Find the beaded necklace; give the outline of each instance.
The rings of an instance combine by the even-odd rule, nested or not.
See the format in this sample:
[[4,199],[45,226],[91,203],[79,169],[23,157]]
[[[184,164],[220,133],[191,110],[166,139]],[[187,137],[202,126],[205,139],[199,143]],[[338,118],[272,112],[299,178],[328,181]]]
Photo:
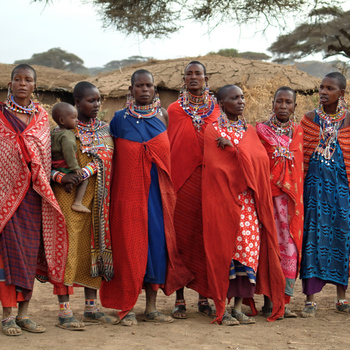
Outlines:
[[199,133],[203,124],[205,123],[203,119],[211,115],[214,109],[215,105],[214,99],[209,93],[209,89],[205,89],[205,90],[202,96],[195,96],[190,93],[186,88],[180,92],[179,100],[178,100],[181,106],[188,116],[189,115],[192,119],[192,123]]
[[218,118],[218,127],[221,129],[226,129],[229,134],[234,134],[235,137],[233,137],[235,145],[236,144],[240,143],[239,142],[243,137],[244,133],[247,129],[247,124],[245,119],[243,115],[236,121],[229,120],[225,112],[221,110],[221,114]]
[[[136,106],[135,101],[132,97],[127,103],[127,109],[126,111],[130,116],[138,119],[135,123],[139,123],[139,119],[145,119],[151,118],[156,116],[158,113],[162,113],[161,110],[161,106],[159,96],[160,95],[156,94],[152,103],[148,105],[137,105]],[[126,114],[124,117],[126,118]]]
[[97,119],[93,119],[90,124],[79,121],[77,126],[78,136],[81,142],[81,150],[83,154],[87,152],[91,153],[95,153],[96,150],[101,149],[105,149],[105,145],[100,141],[99,136],[97,132],[101,127],[101,121]]
[[6,108],[11,110],[15,112],[15,113],[28,114],[33,114],[37,112],[37,110],[33,101],[31,99],[29,106],[25,107],[18,104],[14,101],[14,99],[13,95],[12,95],[8,97],[6,101]]
[[[327,164],[331,161],[334,162],[333,156],[336,148],[337,137],[338,135],[338,131],[341,127],[343,123],[347,113],[346,109],[339,103],[337,113],[333,115],[327,114],[324,110],[323,105],[320,105],[316,112],[320,118],[320,131],[319,142],[315,149],[314,155],[313,157],[319,160],[321,155],[324,159]],[[323,159],[320,160],[323,162]]]
[[333,115],[330,115],[325,112],[322,104],[321,103],[318,109],[317,108],[317,113],[321,119],[327,121],[331,120],[334,123],[340,123],[345,119],[347,112],[345,108],[342,104],[338,104],[337,111],[337,113]]
[[[275,134],[277,138],[277,146],[274,151],[272,158],[283,157],[290,160],[294,160],[294,152],[290,150],[290,145],[292,141],[294,127],[294,123],[290,120],[284,123],[278,120],[275,113],[272,113],[270,118],[269,123]],[[288,141],[283,140],[283,136],[288,136]]]

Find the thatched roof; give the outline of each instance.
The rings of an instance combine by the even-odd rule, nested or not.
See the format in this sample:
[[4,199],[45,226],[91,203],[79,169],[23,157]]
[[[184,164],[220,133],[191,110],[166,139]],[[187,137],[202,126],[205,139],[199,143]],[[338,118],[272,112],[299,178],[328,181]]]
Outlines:
[[[86,76],[77,74],[67,71],[50,68],[42,66],[38,66],[34,65],[33,67],[36,71],[37,75],[37,89],[40,91],[66,91],[71,92],[75,84],[71,84],[83,80],[87,77]],[[16,65],[12,64],[0,64],[0,89],[7,89],[8,85],[10,81],[11,72]]]
[[182,84],[182,78],[184,69],[189,62],[193,60],[197,60],[201,62],[206,66],[207,74],[209,78],[210,89],[215,92],[221,87],[227,84],[238,84],[243,85],[248,88],[259,86],[263,86],[271,80],[278,79],[295,90],[302,92],[307,92],[315,90],[319,85],[320,80],[300,70],[293,66],[250,60],[239,58],[231,58],[215,55],[193,58],[183,58],[163,61],[153,60],[141,64],[130,66],[111,72],[101,74],[88,80],[99,88],[101,94],[107,97],[121,97],[127,94],[130,83],[130,77],[135,70],[140,68],[149,70],[153,75],[157,86],[162,89],[171,90],[179,90]]

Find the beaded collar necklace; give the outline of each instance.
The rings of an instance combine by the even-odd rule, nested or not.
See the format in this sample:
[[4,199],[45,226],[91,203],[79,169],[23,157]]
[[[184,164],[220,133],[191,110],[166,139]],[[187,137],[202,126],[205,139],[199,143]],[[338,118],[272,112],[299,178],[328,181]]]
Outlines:
[[77,132],[78,130],[78,137],[81,142],[81,149],[82,153],[87,153],[85,152],[94,153],[98,149],[105,149],[105,145],[100,141],[99,136],[97,132],[101,127],[101,120],[94,118],[90,124],[81,122],[83,121],[78,121]]
[[236,138],[240,141],[243,137],[244,132],[247,130],[247,124],[245,119],[243,115],[239,117],[240,118],[236,121],[229,120],[225,112],[221,110],[221,114],[218,118],[218,127],[221,129],[227,129],[228,134],[229,133],[235,133]]
[[347,112],[343,105],[342,104],[338,104],[337,113],[333,115],[328,114],[324,111],[324,107],[321,103],[318,109],[317,108],[317,113],[321,119],[322,119],[328,122],[336,123],[340,123],[345,119]]
[[293,122],[290,120],[284,123],[278,120],[278,119],[275,113],[274,112],[271,116],[269,121],[271,126],[274,130],[277,136],[284,134],[285,135],[289,137],[292,137],[293,131]]
[[330,161],[335,162],[332,158],[336,148],[336,144],[338,132],[342,125],[347,113],[346,109],[340,103],[337,109],[338,109],[336,114],[332,115],[327,114],[324,110],[323,105],[320,105],[316,112],[320,118],[320,129],[319,142],[315,149],[314,158],[319,160],[321,155],[324,159],[324,161],[321,157],[321,162],[325,161],[328,164]]
[[195,96],[190,93],[187,89],[181,91],[179,98],[179,103],[187,115],[189,115],[192,119],[192,123],[199,133],[203,124],[205,123],[203,119],[211,115],[214,109],[215,105],[214,99],[209,93],[208,89],[205,90],[202,96]]
[[[272,158],[283,157],[290,160],[294,160],[294,152],[290,150],[290,145],[292,141],[294,127],[294,123],[290,120],[284,123],[278,120],[275,113],[272,113],[270,118],[269,123],[271,127],[274,131],[276,135],[277,139],[277,145],[273,153]],[[288,141],[284,140],[282,136],[288,136]],[[294,164],[291,165],[294,167]]]
[[148,105],[143,105],[143,106],[135,104],[135,100],[133,98],[132,100],[127,102],[127,111],[126,111],[130,116],[138,119],[136,123],[139,123],[139,119],[146,119],[154,117],[161,111],[161,106],[159,96],[160,95],[156,94],[152,103]]
[[18,104],[14,101],[14,99],[13,95],[12,95],[8,97],[5,103],[7,109],[14,111],[15,113],[28,114],[34,114],[38,111],[37,110],[33,101],[31,99],[29,106],[25,107]]

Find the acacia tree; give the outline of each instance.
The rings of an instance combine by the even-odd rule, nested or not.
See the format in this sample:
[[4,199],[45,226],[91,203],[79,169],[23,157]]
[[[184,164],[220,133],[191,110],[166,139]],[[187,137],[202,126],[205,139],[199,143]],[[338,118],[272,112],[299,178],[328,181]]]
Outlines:
[[81,72],[87,70],[83,65],[84,61],[73,53],[69,53],[59,48],[52,48],[45,52],[33,54],[30,59],[18,60],[13,63],[18,64],[25,63],[33,65],[40,65],[64,70],[68,70],[76,72],[77,71]]
[[[267,24],[279,22],[285,15],[293,12],[306,13],[312,8],[319,6],[326,6],[344,1],[342,0],[91,0],[101,14],[105,26],[110,26],[114,27],[118,30],[128,34],[135,33],[139,34],[146,38],[151,37],[160,37],[167,36],[181,28],[181,23],[185,20],[193,20],[201,23],[206,22],[211,29],[223,22],[247,23],[249,21],[255,21],[264,17]],[[56,0],[32,0],[36,2],[44,2],[49,3]]]
[[337,55],[341,55],[350,58],[350,11],[344,12],[340,7],[326,7],[314,10],[309,13],[309,21],[298,26],[290,33],[279,36],[277,40],[270,46],[269,50],[278,57],[274,61],[281,62],[287,60],[299,59],[315,53],[321,52],[325,58]]

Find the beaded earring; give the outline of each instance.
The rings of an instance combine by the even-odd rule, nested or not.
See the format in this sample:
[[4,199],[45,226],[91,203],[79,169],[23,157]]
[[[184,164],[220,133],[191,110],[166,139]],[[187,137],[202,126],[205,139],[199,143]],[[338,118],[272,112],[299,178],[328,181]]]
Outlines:
[[11,95],[11,91],[10,86],[8,86],[8,90],[7,97],[8,99]]
[[131,107],[135,102],[134,96],[129,92],[127,96],[126,106],[129,107]]
[[182,83],[184,84],[181,87],[179,97],[181,97],[183,102],[184,107],[185,106],[188,106],[189,102],[189,94],[186,83]]
[[347,101],[346,101],[344,96],[342,96],[338,99],[337,110],[337,111],[341,110],[343,108],[347,109],[348,106]]
[[209,84],[206,81],[205,84],[203,88],[203,95],[202,93],[203,99],[203,101],[207,106],[209,98],[210,94]]

